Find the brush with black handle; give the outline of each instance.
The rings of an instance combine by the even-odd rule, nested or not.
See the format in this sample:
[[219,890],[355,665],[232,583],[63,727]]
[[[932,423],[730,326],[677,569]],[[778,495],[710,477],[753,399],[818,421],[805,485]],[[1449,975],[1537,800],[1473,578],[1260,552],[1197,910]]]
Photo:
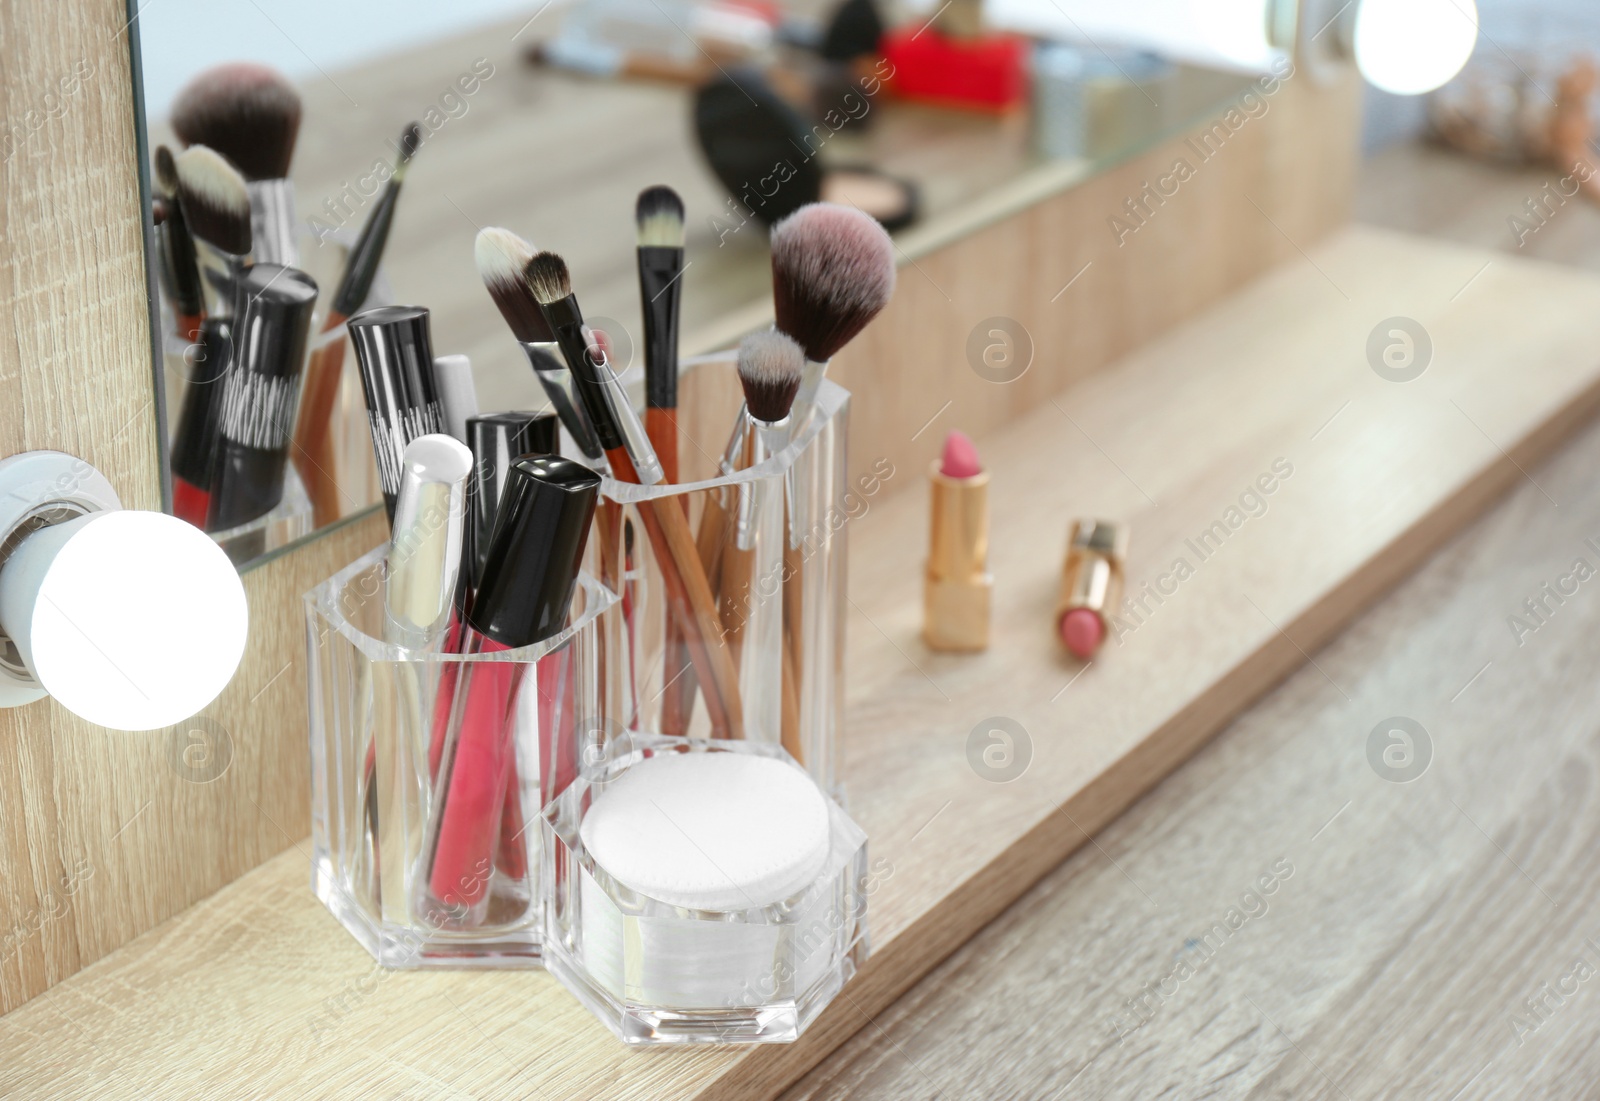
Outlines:
[[485,286],[529,362],[557,417],[580,451],[592,463],[604,455],[576,390],[576,380],[566,365],[551,328],[526,279],[525,270],[534,253],[530,244],[514,233],[496,226],[479,231],[474,244],[475,262]]
[[233,318],[243,274],[249,265],[252,242],[249,199],[242,176],[219,154],[203,146],[194,146],[175,158],[177,206],[196,245],[197,265],[202,278],[204,316],[197,328],[198,337],[186,355],[191,370],[173,435],[170,454],[174,514],[202,529],[207,523],[224,378],[232,357]]
[[[579,394],[616,481],[652,486],[662,479],[660,464],[618,378],[589,330],[572,289],[566,264],[559,255],[541,251],[529,261],[525,276],[577,381]],[[718,623],[715,602],[682,507],[675,500],[647,500],[639,503],[638,513],[651,542],[662,577],[671,613],[681,618],[685,639],[706,689],[707,706],[714,737],[743,738],[743,720],[736,670]]]

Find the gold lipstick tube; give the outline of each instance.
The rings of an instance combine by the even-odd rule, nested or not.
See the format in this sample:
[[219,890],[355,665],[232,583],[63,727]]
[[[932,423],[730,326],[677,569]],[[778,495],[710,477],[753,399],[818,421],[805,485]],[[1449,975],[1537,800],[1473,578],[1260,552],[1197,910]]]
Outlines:
[[1072,610],[1082,608],[1092,611],[1099,617],[1107,635],[1110,627],[1109,619],[1122,595],[1124,580],[1124,561],[1128,546],[1128,529],[1124,526],[1101,520],[1080,520],[1073,521],[1056,614],[1057,623]]
[[986,649],[989,643],[993,579],[988,570],[987,553],[989,522],[987,493],[989,478],[987,470],[968,478],[952,478],[941,473],[937,460],[930,469],[931,497],[930,549],[925,571],[923,639],[930,649],[947,652],[974,652]]

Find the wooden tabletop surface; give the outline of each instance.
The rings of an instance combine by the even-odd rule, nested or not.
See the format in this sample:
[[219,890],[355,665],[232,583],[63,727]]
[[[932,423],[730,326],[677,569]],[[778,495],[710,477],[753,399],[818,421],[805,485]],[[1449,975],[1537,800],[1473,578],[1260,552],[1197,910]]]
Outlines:
[[[1306,665],[784,1095],[787,1101],[991,1098],[1380,1098],[1594,1097],[1600,1064],[1600,919],[1599,702],[1600,602],[1577,577],[1600,578],[1600,426],[1590,428],[1326,649],[1308,655]],[[1545,174],[1482,167],[1441,152],[1406,146],[1370,161],[1358,208],[1366,219],[1514,252],[1600,268],[1600,211],[1574,204],[1520,249],[1504,223]],[[1409,783],[1396,717],[1416,722],[1412,769],[1429,762]],[[1527,599],[1545,600],[1544,625],[1526,611]],[[1545,583],[1577,591],[1554,598]]]

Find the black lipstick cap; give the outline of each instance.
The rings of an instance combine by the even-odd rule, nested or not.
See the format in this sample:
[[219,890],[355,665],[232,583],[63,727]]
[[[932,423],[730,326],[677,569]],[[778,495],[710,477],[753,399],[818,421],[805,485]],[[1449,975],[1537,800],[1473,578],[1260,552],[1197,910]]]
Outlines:
[[224,385],[232,359],[232,322],[226,318],[206,317],[201,326],[200,340],[184,353],[190,370],[171,444],[170,463],[172,474],[200,489],[210,489]]
[[503,494],[489,545],[481,581],[467,618],[474,630],[511,649],[532,644],[553,636],[564,628],[597,501],[600,475],[577,462],[554,456],[518,458],[507,469]]
[[501,412],[467,418],[467,443],[475,459],[470,485],[463,560],[470,564],[470,585],[475,589],[481,578],[494,522],[510,466],[518,458],[525,455],[554,455],[558,453],[558,419],[553,413]]
[[207,530],[224,531],[256,519],[278,506],[283,494],[289,440],[292,433],[299,396],[299,386],[318,289],[314,280],[298,269],[262,262],[249,269],[241,279],[234,325],[234,364],[224,380],[219,422],[219,442],[213,475]]
[[367,406],[377,467],[389,517],[392,522],[398,491],[405,447],[417,436],[444,432],[442,408],[434,384],[432,350],[428,311],[422,307],[394,306],[365,310],[346,323],[355,349]]

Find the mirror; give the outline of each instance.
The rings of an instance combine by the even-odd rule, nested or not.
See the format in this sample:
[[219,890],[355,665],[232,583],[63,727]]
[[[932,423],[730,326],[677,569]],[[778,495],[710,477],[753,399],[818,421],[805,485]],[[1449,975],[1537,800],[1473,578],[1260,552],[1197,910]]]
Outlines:
[[[607,333],[616,362],[631,366],[643,341],[634,202],[644,187],[670,184],[684,204],[677,344],[687,356],[727,343],[770,296],[767,224],[802,202],[824,199],[860,206],[895,232],[902,265],[973,227],[1074,184],[1234,100],[1259,74],[1164,58],[1103,42],[1072,45],[987,28],[973,0],[902,11],[871,0],[551,0],[332,4],[293,0],[166,0],[131,12],[147,149],[172,153],[172,163],[148,164],[154,267],[161,290],[157,328],[174,511],[211,532],[242,568],[378,506],[383,497],[358,361],[341,316],[392,303],[427,307],[434,355],[453,357],[444,389],[482,412],[546,407],[547,397],[487,292],[474,260],[474,239],[483,227],[502,226],[564,257],[590,324]],[[369,285],[339,290],[364,227],[391,218]],[[242,174],[251,253],[228,253],[228,229],[241,219],[232,172]],[[185,145],[200,134],[239,163],[218,162]],[[183,260],[185,234],[198,256]]]

